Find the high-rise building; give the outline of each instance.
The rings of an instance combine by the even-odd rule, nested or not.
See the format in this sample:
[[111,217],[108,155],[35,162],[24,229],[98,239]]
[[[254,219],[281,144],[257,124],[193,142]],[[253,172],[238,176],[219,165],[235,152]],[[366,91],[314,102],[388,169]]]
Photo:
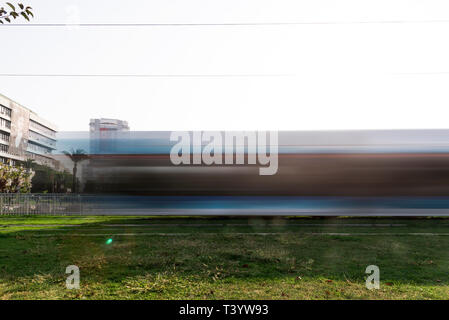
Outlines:
[[[97,184],[105,179],[104,171],[104,160],[100,155],[105,155],[116,154],[124,142],[123,138],[125,138],[129,132],[128,122],[117,119],[99,118],[101,119],[91,119],[89,125],[90,129],[89,136],[89,159],[81,164],[81,169],[80,190],[85,190],[86,183],[92,185],[92,181]],[[95,192],[99,190],[88,188],[87,192]]]
[[102,118],[100,119],[91,119],[89,124],[90,128],[90,154],[95,154],[114,153],[117,146],[117,137],[118,132],[125,132],[129,131],[129,127],[127,121],[120,120],[116,119],[110,119]]
[[54,168],[57,167],[57,161],[52,158],[52,151],[56,149],[56,135],[57,129],[55,125],[42,118],[32,111],[12,100],[0,94],[0,162],[7,163],[14,165],[32,158],[36,163],[49,166]]

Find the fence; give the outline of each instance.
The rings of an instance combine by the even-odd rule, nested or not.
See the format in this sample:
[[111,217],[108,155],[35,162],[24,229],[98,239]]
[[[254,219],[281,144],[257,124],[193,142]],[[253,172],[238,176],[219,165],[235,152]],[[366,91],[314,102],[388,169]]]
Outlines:
[[87,202],[80,195],[62,194],[23,194],[1,193],[0,196],[0,215],[48,215],[81,214],[84,212],[83,208],[87,208],[86,204],[83,206],[83,202]]
[[217,215],[272,216],[276,215],[281,216],[391,216],[449,216],[449,197],[413,197],[365,198],[355,197],[351,198],[343,197],[338,199],[334,197],[305,198],[301,197],[258,197],[168,196],[148,196],[65,194],[16,194],[0,193],[0,215],[161,215],[180,216]]

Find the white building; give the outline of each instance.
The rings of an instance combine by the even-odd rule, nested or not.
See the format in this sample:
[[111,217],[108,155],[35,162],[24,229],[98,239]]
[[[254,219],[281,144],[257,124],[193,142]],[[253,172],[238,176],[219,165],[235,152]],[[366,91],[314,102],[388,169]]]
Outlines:
[[22,162],[32,158],[36,163],[49,166],[55,168],[58,162],[53,159],[52,151],[56,149],[56,135],[57,129],[55,125],[40,117],[34,112],[12,100],[0,94],[0,161],[14,165],[18,162]]

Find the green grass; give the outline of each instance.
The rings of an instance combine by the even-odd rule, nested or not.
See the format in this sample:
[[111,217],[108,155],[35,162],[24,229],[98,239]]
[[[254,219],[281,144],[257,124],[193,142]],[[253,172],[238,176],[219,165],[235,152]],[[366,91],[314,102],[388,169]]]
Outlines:
[[[284,219],[166,218],[118,217],[0,217],[0,299],[449,299],[449,235],[431,236],[413,235],[409,233],[449,233],[449,219],[397,219],[379,218],[359,219],[351,218],[329,219],[296,218]],[[65,289],[65,268],[69,265],[78,265],[81,273],[81,287],[78,291]],[[381,289],[371,291],[365,288],[365,267],[373,264],[380,267]],[[329,235],[329,233],[358,233],[362,235]],[[377,224],[377,226],[355,226],[355,224]],[[112,244],[105,244],[108,238],[113,238]],[[392,223],[396,226],[381,226]]]

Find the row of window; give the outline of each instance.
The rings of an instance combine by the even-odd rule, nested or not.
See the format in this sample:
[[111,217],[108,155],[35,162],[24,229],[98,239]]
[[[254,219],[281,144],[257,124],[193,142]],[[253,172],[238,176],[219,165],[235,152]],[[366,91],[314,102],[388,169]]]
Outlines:
[[8,145],[0,144],[0,151],[6,153],[8,152],[9,147]]
[[38,163],[47,165],[53,167],[56,165],[55,160],[47,158],[43,156],[37,154],[29,153],[31,152],[26,152],[26,158],[36,160]]
[[29,143],[27,149],[32,151],[40,153],[45,154],[51,153],[51,149],[50,151],[49,149],[35,144]]
[[39,141],[48,145],[55,146],[56,146],[56,144],[55,140],[53,140],[42,135],[33,131],[29,131],[29,137],[32,139]]
[[0,140],[1,140],[9,142],[10,140],[10,135],[8,133],[0,132]]
[[1,118],[0,119],[0,126],[5,127],[9,129],[11,128],[11,121]]
[[0,157],[0,162],[6,164],[13,166],[16,166],[17,162],[16,160],[10,159],[4,157]]
[[55,135],[55,131],[52,130],[32,120],[30,120],[30,127],[33,128],[37,129],[42,132],[50,136],[54,137]]
[[3,114],[8,116],[11,117],[11,109],[8,108],[0,104],[0,114]]

